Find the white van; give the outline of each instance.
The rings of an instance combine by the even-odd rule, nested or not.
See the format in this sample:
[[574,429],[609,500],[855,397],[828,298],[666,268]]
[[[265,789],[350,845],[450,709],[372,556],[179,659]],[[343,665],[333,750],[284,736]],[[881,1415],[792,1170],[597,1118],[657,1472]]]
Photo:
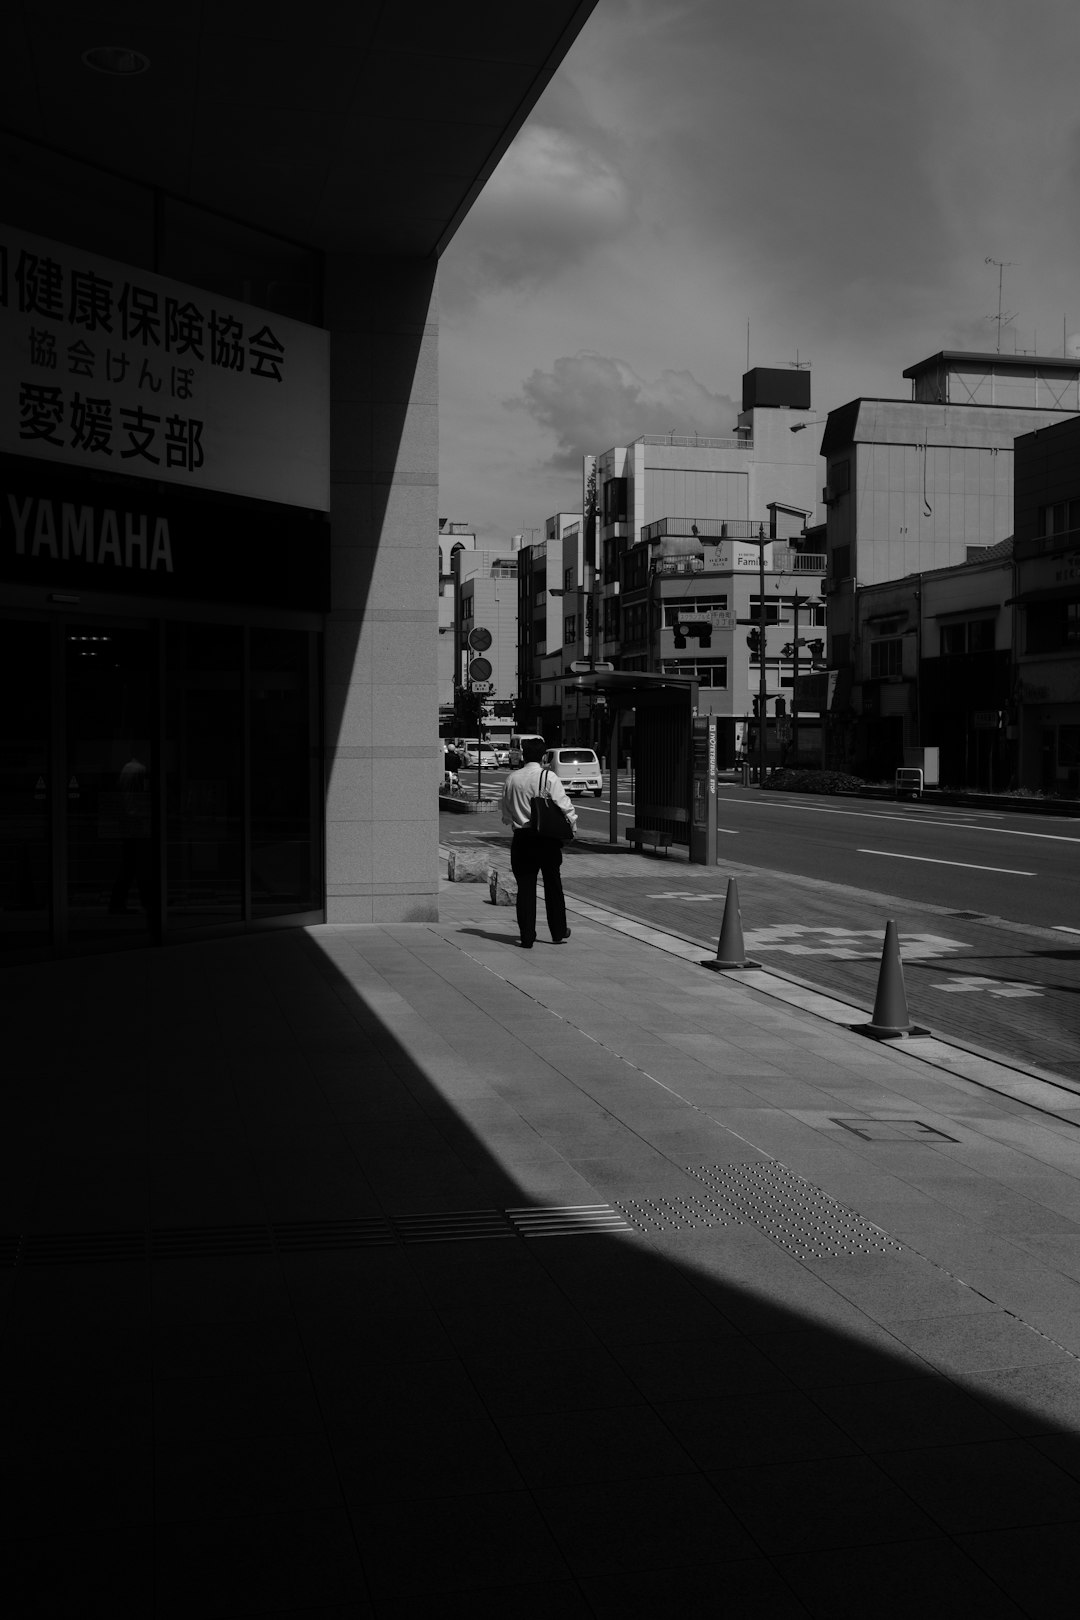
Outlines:
[[530,741],[544,744],[545,739],[538,734],[512,734],[509,743],[509,761],[511,769],[518,769],[523,763],[522,744]]
[[560,779],[568,795],[590,791],[599,799],[602,791],[602,778],[598,757],[590,747],[566,746],[549,749],[543,757],[542,764],[550,768]]

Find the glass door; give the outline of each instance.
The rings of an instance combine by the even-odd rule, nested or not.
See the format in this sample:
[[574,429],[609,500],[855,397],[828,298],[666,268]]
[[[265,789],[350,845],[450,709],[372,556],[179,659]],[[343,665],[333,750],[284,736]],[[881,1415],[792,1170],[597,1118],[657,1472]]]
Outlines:
[[48,623],[0,620],[0,957],[49,947],[51,926],[53,774],[50,753],[51,627]]
[[99,623],[70,621],[64,628],[64,673],[67,933],[73,945],[99,936],[149,941],[156,931],[160,882],[157,855],[154,770],[157,723],[156,636],[152,630],[127,623]]

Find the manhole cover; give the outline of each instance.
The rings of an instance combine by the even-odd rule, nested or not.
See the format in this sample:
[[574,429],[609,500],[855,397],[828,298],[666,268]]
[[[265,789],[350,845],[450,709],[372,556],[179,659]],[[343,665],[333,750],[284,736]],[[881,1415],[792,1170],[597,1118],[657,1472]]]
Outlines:
[[842,1118],[834,1117],[832,1122],[869,1142],[903,1141],[908,1142],[956,1142],[960,1140],[922,1122],[914,1119],[874,1118]]

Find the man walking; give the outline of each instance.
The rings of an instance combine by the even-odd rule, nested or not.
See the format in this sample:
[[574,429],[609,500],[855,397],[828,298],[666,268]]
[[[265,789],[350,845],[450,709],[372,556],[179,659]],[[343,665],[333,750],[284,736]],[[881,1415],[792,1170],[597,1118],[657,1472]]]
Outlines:
[[539,762],[545,750],[544,739],[534,738],[522,742],[523,765],[508,776],[503,793],[501,811],[503,822],[513,828],[511,867],[517,883],[516,907],[521,947],[531,948],[536,936],[537,876],[543,874],[546,916],[553,943],[562,943],[570,937],[561,882],[562,845],[559,839],[535,834],[530,827],[532,802],[539,794],[542,775],[544,779],[544,794],[565,812],[573,826],[577,821],[576,813],[556,773],[549,770],[545,774]]

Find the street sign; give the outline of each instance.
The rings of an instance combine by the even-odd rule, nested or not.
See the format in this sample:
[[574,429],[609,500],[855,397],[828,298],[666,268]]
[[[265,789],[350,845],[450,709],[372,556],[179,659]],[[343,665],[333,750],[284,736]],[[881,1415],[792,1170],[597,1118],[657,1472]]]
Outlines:
[[[473,683],[473,691],[476,693],[488,693],[493,689],[491,681],[483,680],[478,680]],[[486,660],[478,660],[474,661],[486,663]]]
[[492,643],[492,636],[489,630],[483,627],[477,626],[470,631],[467,640],[469,648],[478,653],[482,653],[488,650]]
[[475,688],[478,683],[486,683],[490,682],[493,666],[487,658],[477,657],[470,661],[469,668],[469,674]]
[[695,612],[691,604],[679,610],[678,627],[694,624],[707,623],[711,629],[729,631],[735,629],[737,622],[737,613],[733,610],[707,609]]
[[613,663],[609,661],[597,660],[593,663],[586,659],[578,659],[571,661],[570,670],[572,674],[586,674],[596,672],[611,672],[614,668]]
[[999,723],[999,710],[986,710],[984,711],[975,711],[973,717],[975,729],[986,730],[997,730]]

